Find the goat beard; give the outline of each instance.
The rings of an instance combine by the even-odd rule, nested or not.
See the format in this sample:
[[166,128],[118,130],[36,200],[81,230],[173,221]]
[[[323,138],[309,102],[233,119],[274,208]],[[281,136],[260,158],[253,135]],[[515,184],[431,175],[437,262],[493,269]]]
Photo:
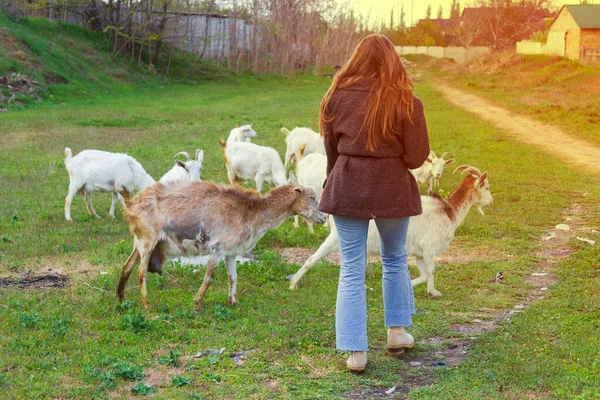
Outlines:
[[481,215],[485,215],[483,210],[481,206],[476,206],[478,211]]

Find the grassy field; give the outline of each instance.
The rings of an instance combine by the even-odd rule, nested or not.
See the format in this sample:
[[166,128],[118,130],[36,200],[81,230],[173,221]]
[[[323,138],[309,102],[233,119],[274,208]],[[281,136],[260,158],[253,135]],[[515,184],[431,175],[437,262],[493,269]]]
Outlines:
[[430,64],[438,66],[437,73],[458,87],[489,98],[499,105],[519,113],[561,128],[565,133],[591,141],[597,145],[600,145],[600,68],[584,65],[561,57],[533,56],[505,53],[500,53],[477,59],[466,65],[449,65],[439,61]]
[[[152,391],[157,398],[369,398],[394,386],[402,388],[420,378],[434,384],[413,390],[413,398],[591,398],[598,392],[598,295],[600,287],[597,251],[582,242],[570,242],[572,253],[558,266],[558,281],[546,298],[474,341],[468,358],[460,366],[437,369],[410,367],[386,356],[381,299],[381,267],[377,262],[368,269],[370,354],[369,369],[360,377],[346,372],[343,354],[334,350],[334,325],[336,266],[326,262],[308,273],[297,292],[290,292],[285,278],[300,266],[286,263],[277,250],[283,247],[317,247],[328,233],[320,226],[312,237],[305,227],[295,231],[290,221],[267,234],[253,254],[254,261],[239,266],[238,298],[241,308],[227,307],[227,278],[221,266],[199,312],[193,311],[192,298],[202,279],[203,269],[170,264],[164,276],[149,277],[149,297],[154,307],[150,313],[142,310],[135,280],[131,280],[125,303],[118,305],[114,293],[121,266],[130,251],[131,240],[121,214],[114,221],[107,217],[109,195],[95,195],[95,208],[104,218],[92,221],[78,196],[72,206],[73,223],[64,222],[63,203],[69,181],[63,163],[65,145],[77,152],[88,147],[125,152],[137,158],[155,178],[170,168],[175,152],[202,148],[205,153],[203,180],[224,181],[226,174],[217,140],[237,124],[252,123],[259,136],[255,142],[272,146],[283,155],[284,143],[280,127],[315,126],[319,102],[330,81],[318,78],[241,78],[231,82],[146,89],[120,96],[102,96],[2,115],[0,162],[0,275],[21,277],[24,271],[46,272],[50,269],[68,275],[71,280],[63,289],[20,289],[13,286],[0,288],[0,389],[11,398],[125,398]],[[433,150],[453,152],[459,162],[487,169],[495,200],[484,216],[472,212],[456,236],[463,247],[478,254],[502,254],[498,260],[445,264],[436,270],[436,286],[445,296],[439,300],[430,299],[422,285],[415,290],[418,311],[411,331],[419,342],[412,357],[425,357],[471,336],[454,331],[453,324],[473,324],[524,301],[531,287],[522,279],[534,270],[540,237],[561,220],[562,210],[574,201],[585,205],[587,225],[598,226],[597,206],[600,194],[595,177],[588,177],[541,156],[535,149],[505,140],[500,132],[447,103],[425,82],[416,88],[425,103]],[[448,173],[441,180],[441,194],[447,196],[460,179]],[[225,353],[195,359],[194,353],[225,347]],[[232,351],[254,350],[239,363],[229,355]],[[499,270],[505,275],[502,285],[490,283]]]
[[[105,38],[68,25],[52,24],[42,19],[23,19],[18,25],[0,14],[0,75],[18,71],[41,82],[39,102],[25,97],[10,105],[12,112],[0,115],[0,388],[5,398],[126,398],[145,395],[168,399],[367,398],[386,396],[382,392],[396,385],[399,390],[391,396],[423,399],[458,398],[594,398],[600,390],[599,327],[600,260],[596,248],[573,239],[566,247],[572,252],[558,262],[554,271],[557,281],[544,298],[510,317],[489,333],[477,335],[456,329],[490,323],[517,304],[527,303],[533,286],[524,280],[544,261],[538,252],[541,238],[560,221],[569,205],[579,204],[586,237],[597,239],[599,192],[596,178],[565,167],[529,147],[507,141],[499,130],[446,103],[426,80],[416,87],[425,105],[432,146],[436,152],[453,151],[459,164],[469,164],[488,171],[495,204],[482,216],[473,211],[457,232],[455,253],[468,255],[436,268],[436,287],[445,295],[439,301],[427,296],[424,285],[416,288],[417,313],[412,330],[418,346],[406,359],[424,361],[423,367],[412,367],[386,356],[381,299],[381,265],[375,262],[367,272],[370,341],[369,368],[359,377],[346,372],[343,353],[335,351],[334,323],[337,265],[324,262],[307,274],[296,292],[289,291],[286,277],[300,268],[279,254],[286,247],[316,249],[329,232],[319,225],[312,236],[304,226],[296,231],[289,220],[265,236],[254,251],[251,262],[239,265],[238,298],[241,308],[227,306],[227,277],[221,266],[199,312],[194,311],[192,299],[201,282],[204,268],[170,263],[163,276],[149,277],[150,313],[142,309],[135,279],[131,279],[124,303],[118,304],[114,293],[122,264],[131,249],[131,236],[120,212],[115,220],[107,218],[110,196],[96,193],[94,206],[103,219],[91,220],[80,197],[75,198],[71,211],[74,222],[64,221],[63,206],[68,184],[63,152],[67,145],[76,153],[88,147],[127,153],[138,159],[152,176],[159,177],[172,166],[172,156],[179,151],[205,150],[203,180],[225,181],[226,174],[218,141],[236,125],[251,123],[259,135],[255,143],[269,145],[284,154],[282,127],[317,126],[318,103],[331,81],[320,78],[232,77],[228,71],[181,55],[174,58],[172,78],[163,78],[164,66],[139,71],[124,58],[111,55]],[[449,77],[510,107],[519,94],[505,75]],[[553,62],[537,86],[559,91],[554,82],[583,82],[595,72]],[[25,280],[29,274],[61,273],[70,279],[64,288],[21,288],[7,284],[10,278]],[[593,130],[582,115],[597,99],[588,95],[584,106],[573,108],[563,126],[572,133],[593,139]],[[562,111],[541,105],[514,108],[556,124]],[[457,366],[443,357],[458,344],[467,343],[468,358]],[[448,171],[441,181],[440,195],[447,196],[461,179]],[[194,353],[223,348],[225,352],[194,359]],[[491,283],[499,270],[505,274],[502,284]],[[431,368],[431,361],[448,361],[448,367]],[[242,360],[231,357],[231,352],[250,351]],[[546,101],[542,88],[535,101]],[[172,84],[176,82],[196,82],[194,86]]]

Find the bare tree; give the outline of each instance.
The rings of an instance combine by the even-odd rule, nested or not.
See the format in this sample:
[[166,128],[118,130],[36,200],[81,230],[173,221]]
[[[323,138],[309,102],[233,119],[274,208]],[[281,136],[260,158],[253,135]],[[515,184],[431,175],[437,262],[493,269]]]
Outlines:
[[[478,9],[470,18],[466,18],[463,12],[463,26],[467,19],[480,21],[471,21],[465,29],[481,30],[480,34],[472,41],[476,44],[488,45],[497,50],[509,49],[519,40],[530,37],[532,33],[544,29],[545,25],[544,19],[549,17],[552,6],[552,0],[477,0]],[[469,36],[474,36],[472,32]]]

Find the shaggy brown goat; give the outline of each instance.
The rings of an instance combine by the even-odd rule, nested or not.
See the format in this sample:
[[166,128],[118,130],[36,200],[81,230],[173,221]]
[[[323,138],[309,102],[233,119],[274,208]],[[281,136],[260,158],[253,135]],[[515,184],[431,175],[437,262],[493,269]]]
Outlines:
[[258,241],[270,229],[278,226],[287,218],[294,215],[300,215],[311,221],[321,223],[325,222],[325,214],[319,211],[317,197],[313,190],[300,185],[291,172],[289,184],[275,188],[263,196],[251,189],[244,189],[237,185],[220,185],[210,182],[199,182],[177,181],[156,184],[142,191],[130,201],[123,192],[126,201],[125,215],[134,238],[134,249],[124,265],[117,289],[118,300],[123,301],[125,287],[135,265],[141,260],[138,275],[143,305],[150,309],[146,288],[146,275],[148,270],[160,272],[165,260],[180,256],[209,255],[204,280],[194,299],[196,309],[201,307],[202,300],[213,278],[216,266],[221,258],[225,258],[229,279],[229,303],[234,306],[239,304],[235,298],[237,277],[235,256],[244,254],[253,249]]

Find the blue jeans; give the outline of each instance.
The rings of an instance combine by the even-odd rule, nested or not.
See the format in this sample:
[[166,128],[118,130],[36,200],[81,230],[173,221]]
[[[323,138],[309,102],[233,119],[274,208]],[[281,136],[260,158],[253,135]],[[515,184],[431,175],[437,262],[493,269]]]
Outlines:
[[[369,219],[333,216],[339,237],[340,269],[336,309],[336,346],[338,350],[368,351],[367,335],[365,277],[367,261],[367,239]],[[405,247],[409,218],[383,219],[377,218],[375,222],[381,238],[381,258],[383,266],[382,286],[385,322],[385,327],[398,326],[407,327],[412,325],[412,316],[415,312],[414,296],[407,264]]]

